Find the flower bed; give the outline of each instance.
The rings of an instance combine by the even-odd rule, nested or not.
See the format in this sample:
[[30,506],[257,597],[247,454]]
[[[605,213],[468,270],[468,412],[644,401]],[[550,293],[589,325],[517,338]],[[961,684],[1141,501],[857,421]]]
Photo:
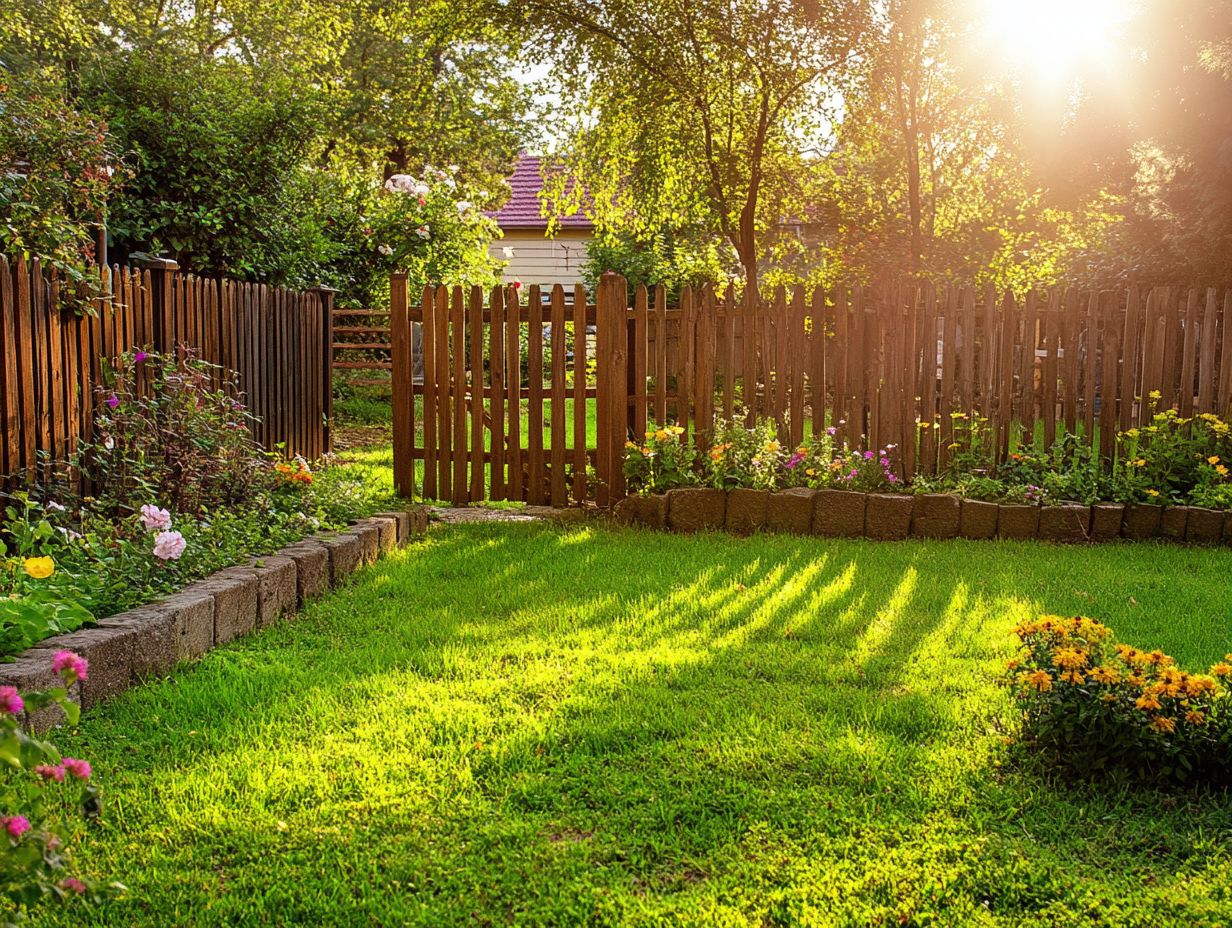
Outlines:
[[761,530],[830,537],[864,537],[880,540],[902,540],[907,538],[1032,539],[1062,543],[1103,542],[1121,538],[1140,540],[1152,538],[1196,544],[1232,544],[1232,513],[1200,507],[1112,503],[1043,505],[987,502],[942,493],[917,495],[795,488],[780,491],[683,487],[656,494],[629,496],[615,504],[614,515],[619,522],[681,532],[722,530],[744,535]]
[[[1078,434],[1062,434],[1047,450],[1027,443],[1002,456],[994,453],[986,420],[978,415],[952,414],[951,441],[943,450],[938,474],[901,478],[902,450],[891,444],[878,448],[853,447],[841,438],[844,422],[829,427],[793,449],[785,448],[772,421],[715,420],[706,447],[696,452],[680,426],[651,426],[642,442],[625,444],[624,473],[629,490],[643,497],[667,494],[660,502],[624,501],[616,513],[624,521],[679,529],[722,528],[743,534],[763,528],[828,536],[1042,539],[1063,542],[1158,537],[1194,543],[1217,543],[1226,539],[1232,502],[1232,427],[1211,413],[1187,419],[1169,409],[1153,414],[1149,424],[1117,434],[1111,459],[1102,460]],[[936,422],[921,422],[917,433],[937,431]]]
[[[268,625],[296,611],[303,603],[336,585],[361,566],[373,563],[382,555],[427,530],[427,510],[419,507],[406,511],[382,513],[356,522],[344,531],[315,535],[241,566],[227,568],[155,602],[108,617],[92,626],[49,638],[0,666],[0,687],[9,686],[22,692],[54,685],[50,661],[57,651],[69,649],[89,661],[90,674],[73,683],[66,697],[85,710],[146,679],[161,677],[182,661],[198,658],[215,646]],[[27,707],[27,727],[42,731],[64,720],[61,705],[50,703]]]

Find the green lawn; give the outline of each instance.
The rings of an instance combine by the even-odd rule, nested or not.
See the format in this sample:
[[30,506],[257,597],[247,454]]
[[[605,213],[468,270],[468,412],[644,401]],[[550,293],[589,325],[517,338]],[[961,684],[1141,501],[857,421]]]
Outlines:
[[1191,667],[1205,666],[1229,649],[1232,552],[1147,545],[1063,549],[1031,543],[875,543],[765,537],[744,540],[518,524],[443,527],[286,624],[219,649],[172,678],[134,690],[88,718],[63,747],[92,761],[106,791],[104,820],[88,834],[84,857],[92,874],[125,881],[131,893],[100,911],[41,916],[35,924],[619,925],[1224,925],[1232,923],[1232,798],[1050,784],[1008,762],[1001,727],[1009,705],[994,681],[1011,647],[1011,625],[1040,611],[1084,612],[1109,623],[1128,641],[1165,648]]

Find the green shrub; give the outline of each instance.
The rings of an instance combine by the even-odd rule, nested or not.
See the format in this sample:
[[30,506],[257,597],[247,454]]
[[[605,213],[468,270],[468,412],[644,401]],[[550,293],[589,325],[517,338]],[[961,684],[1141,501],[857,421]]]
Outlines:
[[759,419],[753,427],[747,427],[737,419],[728,420],[716,418],[712,432],[711,445],[704,462],[704,479],[709,486],[726,489],[743,487],[766,490],[776,488],[782,479],[786,459],[773,419]]
[[1232,654],[1212,668],[1210,675],[1187,673],[1160,651],[1147,652],[1116,642],[1107,626],[1084,617],[1045,616],[1015,629],[1022,644],[1020,655],[1010,662],[1008,684],[1022,713],[1022,743],[1058,769],[1080,776],[1106,775],[1176,783],[1232,784],[1232,697],[1218,680],[1232,675]]

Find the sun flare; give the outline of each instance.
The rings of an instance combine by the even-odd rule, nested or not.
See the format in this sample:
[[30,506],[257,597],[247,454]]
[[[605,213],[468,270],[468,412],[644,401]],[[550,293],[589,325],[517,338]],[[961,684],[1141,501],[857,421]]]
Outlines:
[[1107,64],[1123,37],[1124,26],[1139,12],[1136,0],[974,0],[977,28],[984,42],[1013,69],[1043,82],[1063,81]]

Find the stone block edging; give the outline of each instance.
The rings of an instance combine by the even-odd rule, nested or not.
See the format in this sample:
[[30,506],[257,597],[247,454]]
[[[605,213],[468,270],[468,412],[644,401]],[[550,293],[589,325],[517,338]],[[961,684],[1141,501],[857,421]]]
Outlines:
[[[379,513],[355,522],[344,531],[309,536],[278,551],[220,571],[161,600],[108,617],[94,626],[46,639],[6,663],[0,663],[0,685],[13,685],[20,691],[43,689],[60,684],[50,668],[54,652],[63,649],[75,650],[89,661],[89,678],[74,685],[69,697],[85,710],[145,680],[165,676],[182,661],[196,659],[215,646],[294,614],[307,602],[341,583],[353,572],[425,534],[429,523],[427,509],[417,507],[404,511]],[[62,710],[52,705],[24,719],[31,731],[44,731],[64,721]]]
[[662,495],[627,497],[616,504],[612,514],[619,523],[682,532],[722,529],[739,534],[765,531],[827,537],[862,537],[878,540],[900,540],[908,538],[1031,539],[1065,544],[1148,539],[1186,543],[1232,545],[1232,513],[1189,506],[1164,507],[1153,505],[1099,503],[1089,506],[1070,502],[1052,506],[989,503],[942,494],[902,495],[831,490],[814,491],[795,488],[776,492],[741,489],[679,488]]

